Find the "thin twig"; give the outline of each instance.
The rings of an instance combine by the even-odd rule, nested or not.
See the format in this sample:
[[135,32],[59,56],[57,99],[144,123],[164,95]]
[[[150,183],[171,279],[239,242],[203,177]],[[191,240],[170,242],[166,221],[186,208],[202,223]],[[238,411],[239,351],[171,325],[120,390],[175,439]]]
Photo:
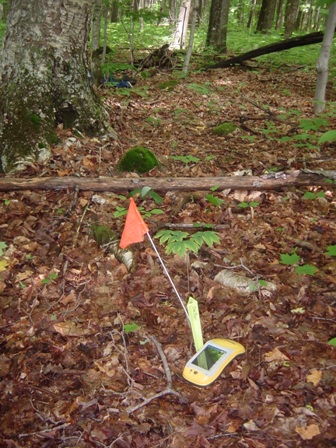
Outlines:
[[172,383],[172,379],[166,356],[165,355],[161,345],[157,339],[153,336],[147,336],[155,345],[159,354],[161,358],[164,369],[167,382],[167,387],[162,391],[150,397],[143,400],[143,402],[135,406],[127,411],[129,415],[130,414],[147,405],[152,401],[163,396],[170,394],[174,395],[178,397],[182,397],[179,393],[175,391],[171,388]]
[[164,353],[162,346],[157,339],[153,336],[148,336],[148,337],[154,344],[161,358],[165,373],[167,381],[167,388],[171,388],[172,385],[172,381],[171,374],[168,364],[167,359]]

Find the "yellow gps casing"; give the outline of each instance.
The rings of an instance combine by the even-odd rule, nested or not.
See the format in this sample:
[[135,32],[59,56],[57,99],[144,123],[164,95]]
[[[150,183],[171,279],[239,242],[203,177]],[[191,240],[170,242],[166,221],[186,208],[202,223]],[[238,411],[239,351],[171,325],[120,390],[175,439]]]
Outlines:
[[209,385],[215,381],[222,372],[225,367],[238,355],[245,353],[245,348],[238,342],[227,339],[216,338],[206,342],[202,348],[188,361],[183,371],[183,377],[188,381],[198,386],[204,387]]

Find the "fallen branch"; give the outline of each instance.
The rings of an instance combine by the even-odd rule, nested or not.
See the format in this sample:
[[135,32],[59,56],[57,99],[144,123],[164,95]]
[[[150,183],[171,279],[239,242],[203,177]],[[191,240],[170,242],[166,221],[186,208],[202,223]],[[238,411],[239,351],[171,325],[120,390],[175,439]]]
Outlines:
[[65,177],[25,178],[10,178],[8,177],[0,178],[0,191],[39,190],[72,190],[77,188],[82,191],[109,192],[119,192],[130,191],[148,186],[157,191],[167,192],[168,191],[209,191],[212,187],[216,186],[218,190],[230,189],[235,190],[271,190],[287,188],[293,186],[297,187],[308,186],[321,186],[330,184],[330,179],[336,179],[336,171],[305,171],[295,170],[293,171],[269,174],[258,176],[203,177],[193,178],[181,177],[163,178],[159,177],[137,178],[117,178],[105,177],[93,178]]
[[252,59],[262,55],[268,54],[281,51],[290,49],[296,47],[309,45],[318,43],[323,41],[323,32],[315,32],[303,36],[299,36],[270,44],[250,51],[246,53],[240,55],[218,63],[214,65],[207,67],[206,70],[229,67],[239,64],[242,64],[244,61]]
[[167,360],[161,345],[154,336],[148,336],[149,339],[154,343],[161,358],[165,373],[166,376],[167,386],[164,390],[150,397],[145,399],[139,404],[128,410],[128,415],[147,405],[152,401],[163,396],[170,394],[174,395],[181,398],[180,394],[171,388],[172,384],[171,372],[170,371]]

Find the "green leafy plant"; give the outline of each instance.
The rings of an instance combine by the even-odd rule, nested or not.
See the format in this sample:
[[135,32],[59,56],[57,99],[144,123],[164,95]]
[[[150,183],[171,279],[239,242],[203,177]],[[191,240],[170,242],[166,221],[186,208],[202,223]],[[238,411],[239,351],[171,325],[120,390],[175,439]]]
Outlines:
[[10,200],[6,198],[4,199],[3,200],[5,205],[8,206],[10,205]]
[[48,285],[58,278],[58,273],[54,272],[53,272],[49,274],[47,274],[49,275],[40,282],[43,284]]
[[4,252],[4,250],[8,247],[6,243],[4,242],[0,242],[0,256],[2,256]]
[[259,202],[253,201],[249,202],[240,202],[238,205],[238,207],[242,208],[246,208],[250,207],[255,208],[259,206]]
[[336,245],[329,245],[331,246],[327,246],[327,253],[326,251],[325,255],[332,256],[336,256]]
[[205,244],[209,247],[211,247],[215,244],[221,243],[217,233],[213,231],[199,231],[193,234],[190,234],[186,232],[180,231],[165,230],[161,230],[154,236],[160,240],[160,244],[166,245],[166,254],[174,253],[180,256],[186,255],[187,251],[197,253],[203,244]]
[[123,329],[125,334],[129,333],[134,332],[139,328],[139,324],[138,326],[135,322],[130,323],[132,324],[125,324]]
[[147,117],[145,121],[148,123],[152,124],[154,129],[157,129],[159,126],[161,122],[161,119],[159,118],[151,117]]
[[318,270],[316,267],[308,264],[297,266],[297,265],[300,261],[300,256],[298,255],[297,254],[295,249],[291,254],[280,254],[280,260],[281,264],[290,265],[296,265],[296,270],[297,274],[301,275],[305,274],[306,275],[314,275]]
[[[165,213],[160,209],[145,210],[143,207],[138,207],[138,209],[143,217],[148,218],[152,216],[153,215],[157,215]],[[115,208],[118,209],[114,212],[113,216],[116,218],[118,218],[127,215],[128,209],[118,206]]]
[[140,194],[140,196],[142,199],[146,197],[149,197],[153,199],[156,204],[160,204],[163,202],[163,198],[150,187],[146,186],[143,187],[138,189],[133,190],[130,192],[130,196],[135,196],[136,194]]
[[209,95],[207,94],[211,93],[211,89],[205,84],[192,83],[188,85],[187,84],[187,88],[194,91],[195,92],[204,95]]
[[336,130],[331,130],[322,134],[319,139],[318,142],[320,144],[327,142],[334,141],[336,140]]
[[295,250],[290,254],[280,254],[280,260],[281,264],[290,265],[295,265],[299,263],[300,259],[299,254],[298,256]]
[[301,275],[303,274],[308,275],[314,275],[318,270],[316,267],[312,265],[306,264],[307,265],[297,266],[296,268],[296,272]]
[[322,198],[326,196],[325,192],[324,191],[320,191],[316,193],[315,192],[307,191],[306,191],[303,196],[303,199],[312,200],[318,198]]
[[215,206],[220,208],[224,203],[224,200],[212,194],[208,194],[207,196],[206,194],[206,200]]
[[201,160],[199,158],[191,155],[188,155],[184,156],[170,156],[173,160],[180,161],[186,164],[191,163],[197,163]]
[[331,339],[327,342],[330,344],[336,347],[336,337]]

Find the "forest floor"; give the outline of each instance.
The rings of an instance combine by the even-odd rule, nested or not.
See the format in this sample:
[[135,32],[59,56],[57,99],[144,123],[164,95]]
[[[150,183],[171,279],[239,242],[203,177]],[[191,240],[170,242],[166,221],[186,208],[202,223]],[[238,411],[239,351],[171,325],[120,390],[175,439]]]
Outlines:
[[[247,352],[235,359],[212,385],[202,389],[184,381],[181,371],[194,352],[191,334],[183,311],[146,237],[144,242],[130,246],[136,266],[132,273],[107,250],[99,246],[92,236],[92,225],[106,225],[121,236],[126,216],[115,217],[116,210],[129,207],[128,195],[71,191],[22,191],[2,193],[0,203],[0,396],[0,447],[119,447],[123,448],[162,447],[203,447],[280,448],[336,446],[336,395],[335,390],[336,348],[327,342],[336,335],[336,265],[333,248],[336,243],[336,213],[335,190],[332,184],[329,188],[290,188],[274,191],[167,192],[159,206],[149,197],[134,196],[137,205],[148,212],[145,218],[152,234],[173,224],[179,229],[197,222],[217,225],[220,243],[184,257],[166,253],[158,239],[154,239],[180,295],[186,302],[190,294],[198,300],[205,341],[219,336],[241,342]],[[62,143],[54,147],[49,164],[33,163],[15,176],[19,177],[72,176],[90,177],[105,176],[124,177],[115,168],[123,152],[138,144],[150,148],[163,164],[142,177],[200,177],[274,173],[296,169],[336,169],[336,144],[317,144],[318,135],[336,127],[335,113],[321,121],[312,116],[315,75],[301,67],[274,69],[261,65],[255,70],[235,68],[190,74],[168,90],[159,85],[172,77],[164,72],[144,81],[140,76],[135,89],[101,89],[118,140],[81,137],[64,128],[57,130]],[[230,288],[219,283],[214,277],[224,269],[249,279],[260,280],[258,288]],[[216,136],[212,129],[222,122],[233,122],[238,128],[227,136]],[[335,87],[329,85],[329,98],[336,101]],[[164,212],[154,216],[149,212],[156,207]],[[272,290],[265,288],[265,281],[273,283]]]

